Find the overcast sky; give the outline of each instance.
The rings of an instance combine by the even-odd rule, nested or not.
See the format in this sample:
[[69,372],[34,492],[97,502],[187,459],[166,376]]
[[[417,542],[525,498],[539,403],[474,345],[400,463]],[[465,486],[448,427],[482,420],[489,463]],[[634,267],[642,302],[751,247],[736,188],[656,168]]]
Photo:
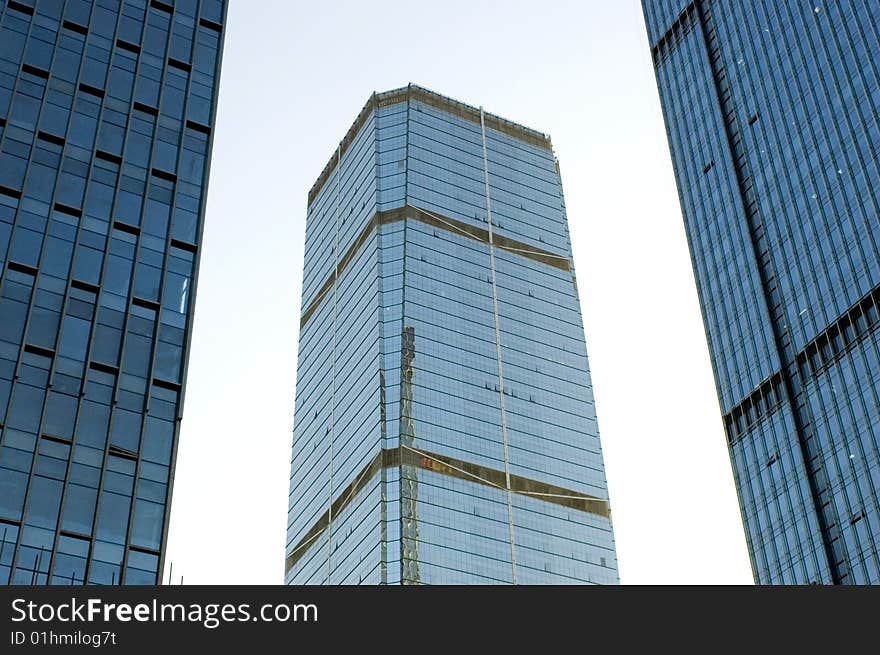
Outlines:
[[370,94],[414,83],[550,134],[561,168],[605,460],[622,584],[751,583],[751,575],[639,0],[447,1],[230,0],[188,381],[175,481],[165,579],[173,562],[173,583],[282,583],[307,192]]

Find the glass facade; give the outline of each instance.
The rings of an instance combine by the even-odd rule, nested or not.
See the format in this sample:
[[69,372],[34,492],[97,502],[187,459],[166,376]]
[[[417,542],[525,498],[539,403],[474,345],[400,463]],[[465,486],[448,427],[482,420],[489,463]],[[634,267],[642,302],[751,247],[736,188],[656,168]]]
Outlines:
[[225,7],[223,0],[5,0],[0,9],[0,430],[0,584],[155,584],[161,570],[177,436],[180,418],[216,95]]
[[287,539],[286,582],[298,584],[519,584],[618,583],[618,576],[607,491],[559,171],[548,136],[415,86],[372,95],[309,194]]
[[880,170],[880,6],[875,2],[773,2],[769,0],[642,0],[679,193],[755,579],[760,583],[880,584],[880,261]]

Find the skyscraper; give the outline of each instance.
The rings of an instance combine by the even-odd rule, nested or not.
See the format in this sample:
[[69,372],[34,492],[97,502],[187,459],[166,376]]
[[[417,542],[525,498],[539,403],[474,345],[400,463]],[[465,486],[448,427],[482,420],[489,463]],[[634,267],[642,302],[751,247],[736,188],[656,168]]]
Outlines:
[[154,584],[161,570],[183,393],[216,99],[225,6],[224,0],[94,0],[7,0],[0,5],[0,402],[0,584]]
[[880,25],[877,2],[774,2],[767,0],[642,0],[689,244],[755,579],[760,583],[880,583],[880,290],[880,170]]
[[412,85],[370,97],[309,193],[287,541],[286,582],[299,584],[616,583],[618,579],[606,484],[560,177],[548,136]]

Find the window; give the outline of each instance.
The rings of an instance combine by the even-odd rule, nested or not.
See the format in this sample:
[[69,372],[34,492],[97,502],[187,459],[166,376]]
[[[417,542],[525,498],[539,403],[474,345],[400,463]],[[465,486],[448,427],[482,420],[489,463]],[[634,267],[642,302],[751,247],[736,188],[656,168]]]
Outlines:
[[14,388],[8,415],[6,421],[7,427],[36,434],[39,428],[40,416],[46,392],[41,388],[30,386],[19,382]]
[[153,416],[147,416],[145,423],[145,430],[142,457],[146,460],[156,463],[168,465],[170,462],[173,439],[173,421],[159,419]]
[[137,546],[158,550],[160,545],[164,520],[164,504],[137,499],[135,503],[134,518],[132,527],[131,544]]
[[113,415],[113,422],[111,436],[111,443],[127,451],[136,453],[139,447],[141,423],[141,415],[140,411],[133,411],[121,409],[117,407]]
[[[21,516],[29,476],[27,471],[10,470],[9,465],[16,465],[15,459],[24,459],[6,445],[0,451],[4,460],[0,466],[0,518],[18,520]],[[30,457],[26,457],[27,463],[29,468]],[[25,462],[20,462],[17,466],[23,466]],[[5,526],[0,522],[0,529]]]
[[71,440],[78,407],[78,398],[60,393],[51,390],[48,395],[42,429],[42,433]]
[[157,580],[158,556],[154,554],[141,552],[130,548],[129,553],[127,567],[125,575],[124,583],[128,585],[155,585]]
[[91,534],[97,496],[97,489],[79,484],[70,483],[67,489],[61,528],[66,531],[84,534]]
[[69,536],[60,536],[58,542],[57,551],[53,565],[51,584],[60,585],[75,585],[84,583],[85,571],[89,548],[89,541]]
[[106,439],[110,416],[110,409],[108,405],[83,399],[81,406],[79,418],[79,424],[76,443],[103,449]]
[[31,482],[27,513],[25,520],[25,524],[52,530],[56,528],[63,484],[61,480],[47,478],[35,475]]

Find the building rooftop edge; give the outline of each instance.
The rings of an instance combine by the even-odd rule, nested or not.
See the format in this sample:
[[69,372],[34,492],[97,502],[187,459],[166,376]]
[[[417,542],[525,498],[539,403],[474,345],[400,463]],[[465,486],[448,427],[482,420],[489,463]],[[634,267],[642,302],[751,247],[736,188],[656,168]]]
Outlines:
[[[467,104],[414,84],[382,92],[374,92],[368,99],[341,141],[337,150],[330,158],[308,193],[308,206],[310,207],[335,167],[337,159],[347,150],[372,110],[413,99],[421,101],[458,116],[479,123],[480,117],[480,108]],[[491,113],[483,111],[484,117],[487,126],[536,146],[544,148],[552,152],[552,145],[549,135]]]

